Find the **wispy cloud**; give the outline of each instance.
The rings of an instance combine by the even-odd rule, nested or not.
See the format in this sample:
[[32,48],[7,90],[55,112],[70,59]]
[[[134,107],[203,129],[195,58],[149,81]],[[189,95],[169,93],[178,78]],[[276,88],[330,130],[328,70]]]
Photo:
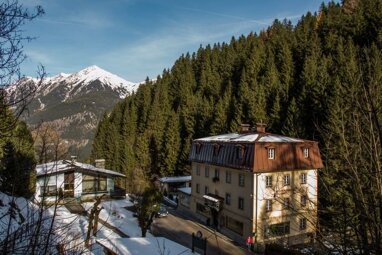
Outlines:
[[113,25],[110,18],[106,17],[103,15],[99,13],[93,12],[82,12],[81,15],[77,15],[69,17],[68,20],[74,23],[92,27],[95,28],[105,28],[109,27]]
[[110,19],[98,13],[90,12],[85,12],[80,15],[76,15],[66,16],[67,17],[61,19],[59,18],[52,19],[46,18],[41,18],[39,19],[40,21],[54,24],[67,25],[72,25],[76,26],[79,25],[97,29],[100,29],[107,28],[113,25],[113,24]]
[[250,19],[243,17],[221,13],[194,8],[181,8],[181,9],[205,14],[212,15],[220,17],[233,19],[247,22],[260,24],[261,25],[267,25],[269,24],[269,20],[254,19]]
[[26,7],[34,7],[40,5],[42,5],[42,0],[24,0],[19,2],[21,3],[21,4]]
[[97,63],[101,63],[113,70],[117,70],[123,67],[129,77],[123,77],[135,81],[142,81],[147,75],[152,78],[161,73],[164,68],[170,68],[179,55],[189,50],[196,51],[200,45],[212,44],[218,42],[229,41],[233,35],[239,35],[248,33],[261,25],[243,21],[230,22],[232,23],[216,24],[208,27],[196,26],[193,24],[187,24],[168,26],[164,29],[142,39],[136,42],[128,42],[123,46],[109,51],[99,55],[94,58],[93,62]]
[[30,58],[31,61],[45,65],[51,64],[53,62],[49,55],[40,51],[36,50],[29,50],[25,52],[28,58]]

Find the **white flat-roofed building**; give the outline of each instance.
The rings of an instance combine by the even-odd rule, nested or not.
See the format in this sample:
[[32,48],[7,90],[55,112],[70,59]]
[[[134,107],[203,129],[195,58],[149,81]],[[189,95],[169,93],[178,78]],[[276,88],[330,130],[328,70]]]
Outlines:
[[78,198],[99,196],[104,194],[110,196],[125,196],[125,191],[122,189],[115,186],[115,178],[126,178],[125,175],[114,171],[84,163],[77,162],[73,160],[61,160],[52,162],[44,164],[36,165],[36,191],[35,196],[36,200],[41,201],[43,198],[45,202],[55,201],[59,198],[68,197]]

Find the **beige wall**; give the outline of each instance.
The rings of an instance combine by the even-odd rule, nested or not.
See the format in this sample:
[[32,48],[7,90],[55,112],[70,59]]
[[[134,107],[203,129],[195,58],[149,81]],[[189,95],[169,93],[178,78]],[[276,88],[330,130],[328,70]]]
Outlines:
[[[265,236],[265,229],[270,225],[285,222],[290,222],[290,232],[289,236],[293,236],[302,235],[307,236],[306,234],[310,232],[314,232],[317,221],[317,170],[296,170],[294,171],[287,171],[272,173],[264,173],[256,175],[258,179],[257,202],[257,220],[258,224],[257,233],[257,241],[270,241],[275,239],[275,237]],[[305,230],[300,230],[300,218],[306,218],[307,226]],[[272,187],[266,187],[266,176],[272,176]],[[268,199],[272,201],[272,210],[268,212],[266,209],[266,200]],[[283,179],[285,175],[290,175],[290,185],[284,185]],[[284,208],[283,204],[285,198],[289,198],[290,202],[290,208]],[[301,196],[306,195],[307,197],[306,207],[301,205]],[[304,172],[306,175],[306,184],[301,184],[300,177]],[[292,240],[287,240],[287,242],[295,242]]]
[[[196,202],[204,204],[204,200],[203,196],[205,193],[205,186],[208,186],[209,193],[216,194],[226,199],[226,193],[231,194],[231,201],[230,205],[226,204],[226,201],[224,201],[223,209],[220,214],[219,223],[222,224],[226,216],[234,218],[243,223],[244,229],[243,237],[247,236],[250,233],[252,233],[253,227],[252,219],[253,219],[253,193],[254,188],[253,183],[253,173],[246,171],[198,163],[192,162],[192,185],[191,208],[192,212],[196,212]],[[244,186],[239,186],[239,174],[244,175]],[[215,174],[215,169],[219,169],[219,181],[213,181]],[[239,197],[244,199],[244,209],[239,209]],[[226,183],[226,174],[227,172],[231,173],[231,183]],[[209,177],[205,177],[205,168],[209,167]],[[196,169],[198,165],[200,168],[200,175],[196,174]],[[196,193],[196,185],[199,184],[200,193]],[[211,217],[209,213],[205,213],[201,218],[206,217]]]
[[[299,239],[308,239],[307,232],[314,232],[317,219],[317,170],[286,171],[280,172],[255,174],[251,172],[223,167],[219,167],[196,162],[192,162],[192,193],[190,203],[190,209],[196,213],[196,202],[204,204],[205,186],[208,186],[209,193],[216,194],[226,199],[226,193],[231,193],[231,204],[227,205],[225,200],[224,202],[223,209],[220,214],[219,223],[223,223],[227,216],[243,223],[243,234],[240,235],[229,230],[224,232],[232,238],[245,240],[245,237],[253,232],[257,233],[257,242],[271,241],[276,238],[269,236],[265,238],[265,228],[270,225],[285,222],[290,222],[290,232],[288,240],[285,241],[290,244],[295,243],[306,242]],[[307,218],[307,226],[306,230],[300,230],[300,218]],[[307,205],[302,208],[300,203],[302,193],[307,196]],[[272,199],[272,211],[266,212],[266,199]],[[307,179],[307,184],[300,184],[300,173],[306,173]],[[244,198],[244,210],[238,209],[238,201],[239,197]],[[290,198],[290,209],[283,208],[283,204],[284,198]],[[290,175],[290,185],[284,186],[283,179],[284,175]],[[272,176],[272,187],[266,187],[266,176]],[[239,186],[239,174],[244,174],[244,187]],[[214,182],[215,168],[219,169],[219,181]],[[211,216],[208,212],[205,214],[197,214],[200,218],[205,220]],[[231,183],[226,183],[226,172],[231,172]],[[205,169],[206,165],[209,169],[209,177],[205,177]],[[196,193],[196,185],[199,184],[200,193]],[[197,165],[200,169],[200,175],[197,175]],[[291,238],[291,236],[299,236],[299,238]],[[256,226],[256,214],[257,216],[257,229]],[[256,189],[256,182],[258,185]]]

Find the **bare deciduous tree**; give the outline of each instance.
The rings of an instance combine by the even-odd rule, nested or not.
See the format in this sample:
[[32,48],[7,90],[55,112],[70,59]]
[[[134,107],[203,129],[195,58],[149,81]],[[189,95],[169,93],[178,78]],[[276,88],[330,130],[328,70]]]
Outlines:
[[331,238],[334,249],[344,254],[382,254],[382,131],[381,126],[382,114],[381,110],[382,100],[382,51],[375,46],[359,52],[357,66],[351,58],[348,62],[348,83],[339,87],[337,100],[332,105],[331,121],[324,131],[325,141],[326,141],[325,152],[327,159],[327,166],[323,176],[324,194],[332,206],[326,208],[327,222],[323,222],[331,228]]
[[[23,7],[17,0],[12,1],[5,1],[0,4],[0,101],[2,114],[12,114],[15,116],[14,121],[0,124],[0,138],[6,135],[9,130],[13,128],[16,123],[18,118],[25,110],[31,98],[38,87],[40,85],[45,74],[44,68],[42,66],[38,69],[37,74],[39,81],[36,85],[27,84],[16,90],[11,93],[6,91],[7,88],[19,81],[22,77],[20,69],[20,64],[27,58],[23,50],[23,43],[32,40],[32,37],[24,35],[22,27],[26,22],[29,22],[42,15],[44,11],[41,6],[37,6],[33,12]],[[6,108],[10,107],[14,110],[12,113],[6,112]]]
[[32,131],[32,135],[34,140],[34,145],[37,156],[37,163],[44,163],[59,159],[62,159],[66,157],[68,152],[68,145],[61,139],[60,135],[52,125],[45,123],[41,123]]

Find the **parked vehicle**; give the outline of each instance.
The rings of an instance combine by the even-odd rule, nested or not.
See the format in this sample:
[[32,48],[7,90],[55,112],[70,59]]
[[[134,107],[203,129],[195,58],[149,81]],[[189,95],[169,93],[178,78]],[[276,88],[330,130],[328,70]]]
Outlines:
[[168,211],[166,207],[162,204],[161,204],[160,208],[156,215],[156,217],[166,217],[168,215]]

